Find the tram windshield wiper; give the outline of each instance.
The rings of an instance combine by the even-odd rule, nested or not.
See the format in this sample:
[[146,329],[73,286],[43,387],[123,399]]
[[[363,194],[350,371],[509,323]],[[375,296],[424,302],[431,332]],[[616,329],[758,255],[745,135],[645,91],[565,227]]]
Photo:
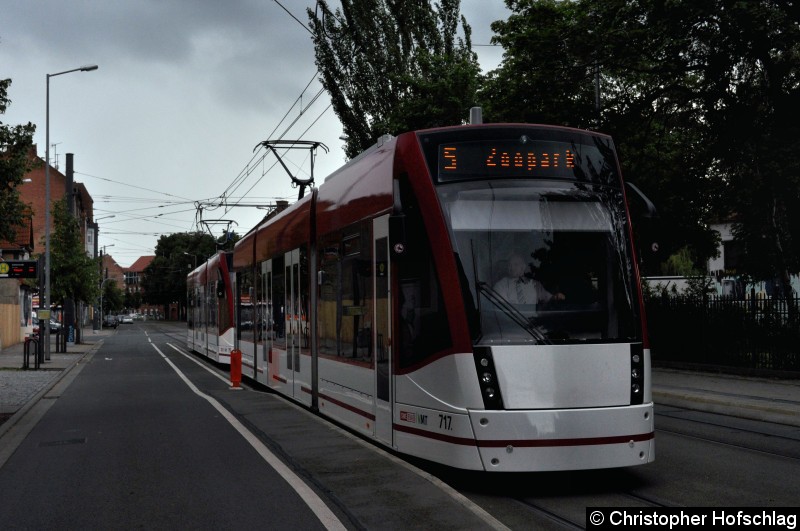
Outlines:
[[481,294],[490,302],[535,339],[540,342],[549,343],[548,338],[536,327],[532,325],[530,319],[516,308],[504,297],[485,282],[476,279],[476,283],[479,299]]

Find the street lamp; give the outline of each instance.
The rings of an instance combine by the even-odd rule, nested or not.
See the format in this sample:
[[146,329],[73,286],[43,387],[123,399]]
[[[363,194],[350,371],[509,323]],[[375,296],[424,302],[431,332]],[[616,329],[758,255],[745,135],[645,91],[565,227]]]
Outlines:
[[183,254],[189,256],[193,257],[194,261],[194,269],[198,268],[197,267],[197,256],[193,254],[187,252],[183,252]]
[[[49,324],[50,302],[50,271],[51,267],[50,256],[50,182],[49,168],[50,166],[49,151],[50,142],[49,135],[49,92],[50,78],[56,76],[78,71],[90,71],[98,69],[98,65],[88,65],[77,68],[52,74],[46,74],[46,140],[45,173],[46,188],[45,193],[45,275],[44,298],[43,303],[40,303],[40,311],[43,307],[46,311],[47,321]],[[43,332],[43,336],[45,351],[45,359],[50,361],[50,326],[39,327]],[[40,315],[40,323],[42,318]]]

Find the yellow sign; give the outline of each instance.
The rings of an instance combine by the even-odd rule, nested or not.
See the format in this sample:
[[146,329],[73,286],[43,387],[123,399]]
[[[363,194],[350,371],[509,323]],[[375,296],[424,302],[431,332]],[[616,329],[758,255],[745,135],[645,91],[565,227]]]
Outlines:
[[0,274],[8,274],[10,268],[8,263],[4,262],[0,262]]

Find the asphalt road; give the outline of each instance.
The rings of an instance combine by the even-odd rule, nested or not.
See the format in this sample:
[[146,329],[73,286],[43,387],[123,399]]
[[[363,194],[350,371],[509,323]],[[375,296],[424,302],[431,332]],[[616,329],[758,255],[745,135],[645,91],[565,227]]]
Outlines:
[[149,337],[139,326],[121,327],[64,390],[0,471],[0,524],[3,529],[76,529],[149,528],[217,529],[222,528],[325,529],[318,517],[289,485],[208,400],[193,391],[165,359],[164,354],[182,371],[188,372],[201,388],[214,392],[224,390],[229,386],[165,345],[168,338],[157,333]]

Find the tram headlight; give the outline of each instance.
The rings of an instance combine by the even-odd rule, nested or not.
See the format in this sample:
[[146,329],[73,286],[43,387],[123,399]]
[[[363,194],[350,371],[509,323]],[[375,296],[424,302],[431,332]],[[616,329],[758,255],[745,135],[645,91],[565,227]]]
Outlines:
[[501,410],[504,408],[502,394],[499,384],[500,380],[496,368],[491,347],[483,346],[474,346],[473,351],[476,374],[481,393],[483,397],[484,407],[488,410]]
[[642,404],[644,399],[645,379],[647,375],[644,362],[645,358],[642,343],[632,343],[630,346],[630,358],[631,362],[630,373],[630,405]]

